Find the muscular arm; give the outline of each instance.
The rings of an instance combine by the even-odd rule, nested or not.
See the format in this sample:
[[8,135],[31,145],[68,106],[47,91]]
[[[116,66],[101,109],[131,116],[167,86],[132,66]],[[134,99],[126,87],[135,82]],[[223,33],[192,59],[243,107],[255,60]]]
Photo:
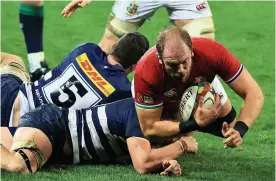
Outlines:
[[238,77],[231,83],[229,85],[240,97],[244,99],[244,103],[241,109],[240,113],[238,117],[238,121],[242,121],[249,127],[252,125],[258,116],[260,112],[264,102],[264,97],[261,89],[257,83],[246,69],[244,68],[239,77]]
[[162,162],[166,160],[171,160],[175,159],[182,154],[182,150],[181,146],[178,141],[162,148],[156,149],[152,149],[149,141],[145,139],[137,137],[132,137],[127,139],[127,143],[128,147],[134,167],[138,173],[143,174],[150,172],[156,171],[162,168]]
[[244,99],[244,105],[242,106],[238,120],[242,121],[249,127],[251,126],[259,114],[263,104],[264,100],[263,94],[260,88],[256,82],[250,74],[246,69],[240,62],[228,49],[221,45],[215,42],[214,47],[219,51],[215,54],[220,55],[216,57],[217,63],[213,65],[217,65],[218,74],[231,88],[237,94]]
[[219,97],[217,93],[216,98],[214,105],[208,109],[204,108],[203,97],[199,101],[199,105],[195,114],[195,119],[191,119],[185,122],[183,121],[176,121],[172,120],[168,121],[166,120],[161,120],[162,107],[151,109],[140,109],[136,107],[136,109],[139,121],[143,134],[151,140],[155,140],[161,137],[166,138],[176,136],[181,133],[187,133],[192,131],[197,130],[201,127],[204,127],[209,124],[213,122],[218,116],[221,109],[221,105]]
[[153,136],[168,137],[175,136],[180,133],[179,126],[179,122],[175,122],[163,120],[161,122],[161,118],[163,107],[158,107],[160,108],[150,109],[144,109],[136,108],[137,113],[142,131],[145,136],[151,138],[151,139],[155,137]]

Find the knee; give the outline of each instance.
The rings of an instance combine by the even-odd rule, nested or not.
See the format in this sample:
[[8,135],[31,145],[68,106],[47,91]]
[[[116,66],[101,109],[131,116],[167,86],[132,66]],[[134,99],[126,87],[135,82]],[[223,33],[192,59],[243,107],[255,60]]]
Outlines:
[[13,62],[14,63],[20,64],[21,66],[25,67],[24,61],[18,56],[11,54],[1,52],[0,54],[1,60],[1,65],[6,65]]
[[118,38],[119,38],[126,34],[130,32],[134,32],[138,30],[138,29],[143,23],[143,21],[139,22],[130,22],[121,20],[115,17],[113,16],[115,15],[109,15],[109,16],[106,27],[110,32]]
[[0,67],[0,72],[2,73],[6,73],[11,72],[15,74],[23,81],[29,81],[29,75],[23,60],[19,57],[15,55],[4,53],[0,53],[1,58]]
[[136,32],[138,29],[143,23],[143,21],[139,22],[129,22],[118,19],[111,14],[110,14],[107,22],[105,32],[103,37],[99,45],[103,50],[104,51],[108,54],[110,53],[113,45],[117,42],[119,38],[130,32]]

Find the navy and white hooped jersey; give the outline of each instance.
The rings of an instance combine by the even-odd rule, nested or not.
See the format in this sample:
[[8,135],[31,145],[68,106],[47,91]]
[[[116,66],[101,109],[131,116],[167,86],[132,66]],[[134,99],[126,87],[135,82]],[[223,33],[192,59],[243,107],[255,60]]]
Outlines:
[[125,140],[126,138],[134,136],[139,137],[143,137],[136,111],[135,108],[134,101],[131,97],[130,99],[126,99],[109,104],[100,106],[85,110],[71,110],[66,112],[66,118],[68,118],[68,125],[72,141],[73,153],[73,163],[92,163],[90,162],[107,163],[114,162],[116,158],[124,156],[129,156],[129,154]]
[[97,105],[116,101],[122,99],[132,97],[131,92],[131,84],[128,80],[123,68],[118,65],[112,65],[107,61],[107,57],[100,47],[92,43],[86,43],[78,46],[67,55],[59,65],[45,75],[44,77],[33,83],[26,83],[21,86],[20,90],[21,92],[22,106],[29,104],[30,111],[34,108],[47,103],[53,103],[60,107],[76,109],[88,108]]

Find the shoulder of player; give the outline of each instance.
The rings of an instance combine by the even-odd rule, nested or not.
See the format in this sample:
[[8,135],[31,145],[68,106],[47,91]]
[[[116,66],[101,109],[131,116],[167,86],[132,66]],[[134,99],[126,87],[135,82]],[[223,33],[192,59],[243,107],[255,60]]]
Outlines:
[[102,50],[97,44],[89,42],[85,42],[85,43],[80,44],[75,47],[72,51],[72,52],[87,53],[94,51],[102,53],[104,52]]
[[113,82],[111,84],[117,89],[115,90],[119,90],[121,92],[131,92],[131,83],[126,76],[127,75],[123,75],[123,74],[121,75],[117,75],[116,78],[114,76],[115,81],[111,81]]
[[206,53],[210,53],[218,51],[222,49],[223,47],[220,43],[210,39],[206,38],[201,38],[196,37],[192,38],[192,41],[193,51],[200,51],[200,50],[204,52],[206,52],[205,50],[213,50],[211,51],[206,51],[208,52]]
[[193,53],[202,60],[207,61],[205,60],[214,61],[218,61],[218,57],[221,57],[225,49],[224,46],[217,42],[210,39],[204,38],[192,38],[193,48]]

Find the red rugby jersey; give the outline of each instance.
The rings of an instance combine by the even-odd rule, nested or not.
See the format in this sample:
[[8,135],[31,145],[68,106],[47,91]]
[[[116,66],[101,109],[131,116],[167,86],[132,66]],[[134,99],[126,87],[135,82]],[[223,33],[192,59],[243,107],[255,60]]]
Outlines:
[[134,95],[136,107],[143,109],[150,109],[159,107],[163,105],[165,109],[174,108],[179,105],[179,102],[184,91],[198,79],[203,79],[211,83],[216,75],[220,76],[227,84],[235,80],[240,74],[243,68],[243,66],[236,57],[234,57],[232,53],[219,43],[205,38],[192,38],[193,46],[193,53],[194,53],[191,71],[188,80],[184,83],[179,80],[172,80],[166,73],[162,61],[158,59],[157,51],[155,47],[151,48],[141,59],[136,66],[133,83],[134,85]]

